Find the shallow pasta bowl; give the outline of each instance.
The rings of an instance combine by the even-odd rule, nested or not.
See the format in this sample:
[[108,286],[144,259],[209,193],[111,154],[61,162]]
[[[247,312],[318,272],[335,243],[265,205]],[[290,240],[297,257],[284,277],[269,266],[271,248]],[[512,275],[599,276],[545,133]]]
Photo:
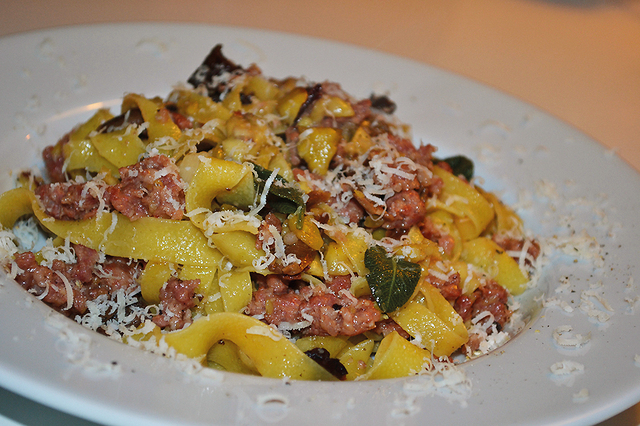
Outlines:
[[[567,249],[563,242],[598,241],[591,251],[555,255],[543,273],[538,288],[521,299],[522,309],[531,319],[526,329],[497,351],[462,365],[462,375],[347,383],[290,382],[202,370],[126,346],[86,330],[50,310],[6,278],[0,288],[0,338],[4,342],[0,354],[0,385],[51,407],[97,422],[115,424],[208,424],[325,423],[352,424],[356,422],[422,424],[426,422],[486,424],[589,424],[604,419],[640,400],[640,343],[634,338],[638,292],[632,279],[639,269],[634,253],[638,248],[637,210],[640,203],[640,177],[620,160],[577,131],[530,106],[481,85],[416,62],[332,42],[268,32],[212,26],[135,24],[76,27],[11,36],[0,40],[3,83],[0,158],[2,191],[12,187],[11,171],[38,165],[40,151],[100,107],[117,107],[124,92],[165,96],[174,84],[184,81],[215,43],[224,43],[226,55],[241,64],[257,63],[268,76],[304,75],[311,81],[334,80],[359,98],[374,92],[388,94],[398,105],[398,117],[413,126],[414,140],[437,145],[443,156],[461,153],[473,158],[484,188],[497,192],[510,204],[516,204],[529,229]],[[578,347],[565,346],[559,335],[574,332],[591,338]],[[566,360],[583,367],[564,374],[553,374],[551,367]],[[544,299],[547,307],[537,312]]]

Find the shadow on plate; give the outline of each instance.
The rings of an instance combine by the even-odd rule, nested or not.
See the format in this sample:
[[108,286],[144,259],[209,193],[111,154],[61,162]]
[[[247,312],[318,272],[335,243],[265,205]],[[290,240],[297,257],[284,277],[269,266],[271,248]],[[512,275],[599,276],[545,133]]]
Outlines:
[[56,410],[28,399],[5,389],[0,388],[0,426],[39,426],[45,424],[49,426],[100,426],[98,423],[90,422]]

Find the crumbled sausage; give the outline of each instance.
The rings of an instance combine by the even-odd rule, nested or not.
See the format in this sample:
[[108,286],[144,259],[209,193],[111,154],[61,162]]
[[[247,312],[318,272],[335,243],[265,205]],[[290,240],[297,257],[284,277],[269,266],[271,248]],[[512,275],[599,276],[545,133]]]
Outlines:
[[184,182],[180,176],[177,167],[166,155],[156,155],[144,159],[136,164],[120,169],[121,183],[107,188],[112,207],[133,221],[143,217],[153,217],[177,220],[183,219],[185,205]]
[[454,308],[461,316],[464,321],[468,321],[484,311],[490,312],[493,316],[495,322],[501,327],[509,320],[511,313],[507,305],[508,299],[508,293],[505,288],[496,283],[495,281],[489,280],[486,284],[482,285],[470,295],[463,295],[458,298],[454,304]]
[[63,146],[69,142],[71,132],[63,136],[55,145],[47,146],[43,151],[42,156],[47,174],[51,182],[63,182],[67,180],[64,169],[65,158],[63,154]]
[[[311,318],[311,325],[302,330],[303,334],[310,335],[345,335],[349,336],[356,335],[375,328],[376,322],[380,320],[381,314],[372,301],[364,297],[356,298],[348,293],[346,279],[350,282],[350,278],[334,278],[325,289],[318,287],[314,289],[304,283],[298,291],[288,284],[300,284],[283,276],[270,275],[265,278],[258,277],[259,288],[254,293],[248,308],[249,315],[263,315],[266,323],[278,325],[284,322],[292,324],[299,323]],[[331,289],[342,289],[335,293]]]
[[39,200],[45,212],[56,219],[63,220],[83,220],[95,217],[101,203],[100,195],[88,190],[87,183],[57,182],[38,186],[34,191]]
[[404,229],[408,229],[422,221],[427,212],[425,204],[416,191],[412,190],[407,190],[395,194],[386,201],[387,209],[384,215],[385,221],[382,226],[387,229],[393,229],[397,228]]
[[160,303],[161,313],[153,317],[153,322],[160,327],[172,330],[177,330],[181,329],[186,325],[192,323],[191,310],[196,304],[197,300],[194,292],[200,283],[200,279],[192,280],[180,280],[172,276],[160,291]]
[[428,281],[435,287],[439,290],[443,297],[449,301],[454,301],[462,295],[462,291],[460,285],[460,274],[456,272],[449,276],[447,280],[443,280],[434,276],[430,274],[428,277]]
[[[55,258],[50,267],[39,265],[33,252],[26,252],[16,255],[15,262],[21,271],[17,276],[15,280],[31,293],[40,298],[51,307],[68,315],[77,314],[83,314],[87,308],[86,303],[102,295],[109,295],[120,289],[130,290],[137,285],[136,279],[141,269],[139,262],[115,257],[107,256],[103,263],[98,263],[99,257],[98,252],[90,248],[80,245],[72,245],[77,260],[73,263],[66,263]],[[69,308],[65,279],[71,284],[73,305]]]

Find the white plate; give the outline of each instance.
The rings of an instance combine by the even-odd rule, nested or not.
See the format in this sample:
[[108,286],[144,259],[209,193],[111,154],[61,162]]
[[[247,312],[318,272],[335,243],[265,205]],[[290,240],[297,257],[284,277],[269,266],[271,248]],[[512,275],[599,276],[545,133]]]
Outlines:
[[[122,94],[129,91],[164,96],[173,85],[186,79],[215,43],[223,43],[226,56],[243,65],[255,62],[270,76],[305,75],[311,80],[334,80],[359,98],[386,91],[397,102],[400,119],[413,125],[415,138],[439,146],[441,156],[462,152],[473,158],[487,189],[498,191],[509,204],[518,201],[520,194],[530,195],[531,205],[521,211],[530,229],[543,236],[586,230],[601,243],[606,266],[596,269],[590,261],[557,258],[540,281],[542,290],[576,308],[570,315],[557,308],[548,308],[521,334],[494,353],[463,365],[473,389],[464,403],[428,393],[411,379],[356,383],[296,383],[226,374],[221,381],[184,373],[176,363],[126,346],[89,332],[69,320],[67,326],[89,343],[91,358],[69,362],[65,340],[44,321],[52,310],[32,300],[16,283],[5,280],[0,288],[0,385],[34,400],[80,417],[108,424],[263,424],[278,421],[282,424],[514,424],[589,424],[605,419],[640,400],[640,369],[633,357],[640,353],[636,316],[631,303],[640,293],[630,278],[638,275],[640,177],[619,159],[577,131],[526,104],[478,84],[425,65],[373,51],[310,38],[226,27],[158,24],[73,27],[1,38],[0,154],[1,190],[11,187],[9,171],[36,164],[39,151],[102,106],[117,106]],[[590,288],[609,302],[613,310],[610,321],[600,324],[578,309],[581,294]],[[580,334],[591,333],[591,341],[580,350],[559,349],[551,336],[556,327],[567,324]],[[584,372],[561,380],[550,375],[550,365],[568,359],[584,365]],[[81,366],[116,363],[119,375],[95,375]],[[561,277],[569,278],[569,292],[555,293]],[[587,400],[574,397],[582,389],[589,391]]]

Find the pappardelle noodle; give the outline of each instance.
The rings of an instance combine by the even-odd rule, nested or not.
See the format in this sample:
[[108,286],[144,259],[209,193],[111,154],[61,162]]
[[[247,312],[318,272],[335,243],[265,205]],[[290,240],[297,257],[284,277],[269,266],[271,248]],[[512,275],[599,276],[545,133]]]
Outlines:
[[[224,57],[218,44],[183,86],[176,87],[165,99],[126,93],[119,114],[102,109],[43,151],[44,178],[31,171],[19,174],[16,187],[0,196],[0,206],[5,270],[30,293],[65,315],[94,330],[129,343],[163,344],[212,368],[248,374],[306,380],[367,380],[408,376],[429,369],[433,360],[455,356],[472,357],[487,350],[490,339],[502,334],[511,317],[510,298],[526,290],[539,245],[525,233],[521,219],[495,196],[474,184],[472,162],[465,157],[437,158],[432,145],[414,146],[407,127],[394,117],[395,104],[385,95],[356,100],[333,82],[311,83],[302,78],[268,79],[255,64],[245,68]],[[34,229],[47,237],[35,248]]]

